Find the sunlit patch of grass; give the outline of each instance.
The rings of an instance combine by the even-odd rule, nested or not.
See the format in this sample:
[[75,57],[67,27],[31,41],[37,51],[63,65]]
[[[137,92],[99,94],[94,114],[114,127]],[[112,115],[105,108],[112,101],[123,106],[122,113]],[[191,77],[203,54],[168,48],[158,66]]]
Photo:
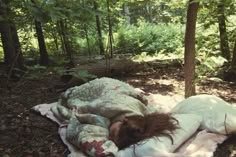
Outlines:
[[177,53],[170,53],[160,52],[153,54],[155,55],[150,55],[146,52],[142,52],[141,54],[138,54],[132,57],[131,59],[135,62],[147,62],[157,60],[170,60],[179,59],[183,59],[183,53],[180,53],[178,52],[183,50],[178,50]]

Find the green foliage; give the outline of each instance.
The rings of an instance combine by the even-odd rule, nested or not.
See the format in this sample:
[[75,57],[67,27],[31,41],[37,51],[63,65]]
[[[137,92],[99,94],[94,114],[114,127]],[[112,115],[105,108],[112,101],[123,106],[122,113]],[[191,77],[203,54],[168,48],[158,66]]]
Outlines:
[[219,46],[220,41],[219,40],[218,29],[218,25],[216,24],[214,25],[209,26],[209,28],[201,27],[199,27],[197,31],[196,38],[197,47],[198,51],[203,52],[211,52],[215,51],[219,52],[220,48],[219,49],[220,44]]
[[97,38],[96,34],[92,35],[91,33],[88,37],[89,39],[89,48],[88,45],[86,38],[82,38],[78,36],[75,39],[76,44],[80,46],[77,47],[78,53],[79,54],[88,55],[90,50],[91,55],[92,54],[98,54],[99,50],[99,49],[98,45],[99,46],[97,42]]
[[196,68],[196,73],[199,79],[200,78],[201,78],[208,75],[209,74],[216,74],[219,69],[227,60],[216,53],[216,54],[211,53],[207,52],[201,52],[196,58],[199,63]]
[[[38,60],[39,56],[38,43],[35,34],[33,19],[41,21],[48,52],[56,66],[60,66],[68,63],[63,52],[63,48],[60,28],[57,23],[62,21],[65,25],[65,36],[67,37],[74,55],[81,54],[85,55],[92,54],[98,54],[99,50],[95,16],[98,15],[100,19],[104,45],[105,49],[108,31],[107,12],[107,6],[106,1],[97,0],[98,8],[94,9],[93,1],[85,0],[34,0],[35,4],[30,0],[15,0],[9,2],[8,6],[11,11],[7,18],[12,20],[16,25],[24,57]],[[137,54],[134,59],[143,61],[155,58],[162,59],[179,57],[183,59],[183,27],[185,23],[186,1],[146,0],[136,1],[121,0],[119,1],[110,1],[110,14],[112,21],[114,40],[115,53],[133,53]],[[203,63],[196,69],[199,76],[217,71],[217,67],[221,65],[223,60],[220,56],[219,32],[217,6],[224,1],[227,28],[230,50],[232,51],[235,39],[236,29],[235,3],[233,0],[217,1],[207,0],[205,1],[201,0],[200,9],[198,13],[198,19],[196,39],[196,44],[198,56],[197,59]],[[36,66],[29,70],[38,74],[44,70]],[[0,60],[3,60],[2,44],[0,46]],[[85,29],[89,40],[89,48],[87,42]],[[125,5],[129,11],[124,10]],[[65,71],[62,67],[62,73]],[[0,16],[0,20],[4,17]]]
[[153,53],[163,51],[167,53],[173,53],[177,48],[182,47],[183,47],[182,40],[183,42],[183,33],[181,33],[181,25],[165,24],[160,24],[158,25],[142,21],[141,19],[137,24],[138,25],[125,25],[120,27],[117,32],[115,38],[116,43],[115,44],[116,48],[120,50],[120,52],[130,52],[134,53],[146,52]]
[[164,51],[158,53],[152,54],[151,55],[146,52],[141,52],[143,53],[135,55],[131,58],[133,61],[140,62],[144,62],[156,60],[170,60],[179,59],[179,60],[183,59],[183,53],[180,53],[180,51],[176,51],[175,53],[168,53],[167,55]]
[[[226,62],[228,62],[225,58],[221,57],[220,45],[219,32],[219,27],[218,23],[216,23],[217,19],[212,19],[212,17],[207,17],[212,21],[202,21],[202,18],[206,19],[205,15],[211,11],[215,11],[213,10],[207,10],[210,8],[203,8],[200,13],[200,24],[197,28],[196,40],[197,52],[197,58],[196,58],[200,64],[196,66],[196,71],[198,78],[202,78],[207,76],[210,74],[217,74],[219,71],[221,66]],[[229,36],[229,42],[231,50],[233,49],[234,39],[235,24],[233,27],[232,23],[235,21],[231,20],[228,24],[231,27],[227,27],[227,29]],[[232,19],[236,16],[230,16],[231,19]],[[203,13],[205,16],[201,17]]]

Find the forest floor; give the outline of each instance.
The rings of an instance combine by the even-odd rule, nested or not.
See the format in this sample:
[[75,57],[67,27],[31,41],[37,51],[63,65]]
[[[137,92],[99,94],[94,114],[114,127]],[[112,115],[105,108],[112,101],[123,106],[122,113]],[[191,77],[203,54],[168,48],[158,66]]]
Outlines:
[[[62,157],[68,155],[68,151],[60,139],[57,130],[57,125],[49,120],[32,111],[31,108],[37,104],[54,102],[58,100],[60,93],[55,87],[60,81],[60,77],[51,73],[47,73],[37,79],[23,79],[17,82],[7,82],[6,78],[0,76],[1,81],[0,82],[0,157]],[[183,95],[184,91],[184,80],[183,67],[169,64],[156,64],[154,66],[137,70],[135,72],[123,73],[119,75],[111,76],[128,83],[147,92],[155,94],[171,95]],[[231,82],[217,82],[209,80],[200,82],[197,85],[197,93],[204,93],[213,94],[221,97],[227,101],[232,103],[236,103],[236,84]],[[232,157],[231,155],[236,149],[236,140],[235,136],[233,136],[220,145],[215,153],[214,157]]]

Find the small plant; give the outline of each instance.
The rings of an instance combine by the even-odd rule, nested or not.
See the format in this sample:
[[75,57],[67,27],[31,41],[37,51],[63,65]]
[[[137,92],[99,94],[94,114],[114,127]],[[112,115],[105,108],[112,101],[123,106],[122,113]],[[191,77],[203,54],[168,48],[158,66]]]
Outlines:
[[198,77],[199,78],[203,78],[210,74],[213,74],[219,70],[217,69],[224,65],[225,62],[227,62],[227,60],[219,55],[215,55],[218,53],[215,54],[207,52],[201,52],[196,59],[200,64],[197,65],[196,69],[196,73]]

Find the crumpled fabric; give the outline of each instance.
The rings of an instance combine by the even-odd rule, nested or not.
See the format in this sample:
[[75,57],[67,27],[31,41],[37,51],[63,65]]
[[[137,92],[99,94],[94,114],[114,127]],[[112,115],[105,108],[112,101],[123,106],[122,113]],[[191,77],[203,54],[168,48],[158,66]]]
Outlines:
[[116,156],[118,149],[114,143],[108,139],[109,133],[108,129],[112,121],[116,121],[123,118],[125,116],[140,115],[144,115],[150,113],[150,112],[145,103],[147,103],[147,99],[145,95],[140,91],[135,90],[135,88],[123,82],[114,79],[108,78],[99,78],[101,79],[96,79],[85,84],[80,86],[71,88],[64,92],[61,96],[60,100],[58,101],[58,105],[53,106],[51,109],[53,113],[61,123],[67,124],[66,135],[66,140],[76,147],[83,150],[87,155],[99,157],[102,156]]

